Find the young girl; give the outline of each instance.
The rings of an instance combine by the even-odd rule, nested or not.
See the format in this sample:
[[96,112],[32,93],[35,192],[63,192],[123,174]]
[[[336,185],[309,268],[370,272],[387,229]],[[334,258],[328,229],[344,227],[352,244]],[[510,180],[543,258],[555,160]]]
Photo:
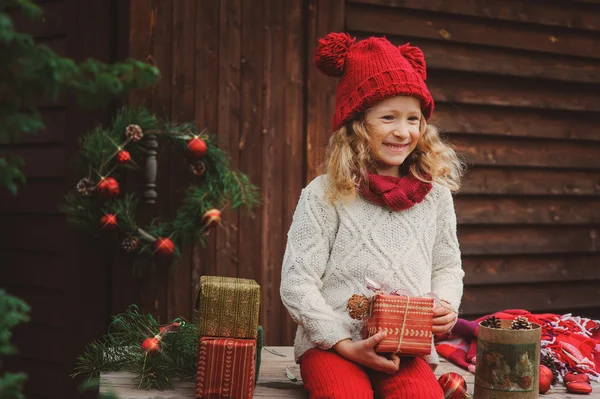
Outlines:
[[426,73],[424,56],[420,49],[407,45],[396,47],[384,38],[371,38],[357,42],[345,33],[331,33],[319,41],[314,60],[316,67],[329,76],[339,76],[333,127],[326,160],[327,174],[316,178],[302,191],[289,232],[283,265],[280,292],[283,303],[298,326],[295,342],[295,356],[300,365],[304,385],[311,398],[443,398],[443,394],[432,370],[439,361],[432,342],[431,355],[425,358],[376,355],[374,348],[386,335],[379,333],[365,340],[361,339],[362,322],[350,318],[346,309],[347,300],[354,294],[371,295],[366,286],[366,278],[421,296],[432,292],[441,300],[434,309],[433,333],[447,333],[455,323],[463,289],[460,253],[456,233],[456,219],[451,192],[458,189],[463,167],[453,150],[442,142],[436,130],[427,124],[434,107],[433,100],[425,84]]

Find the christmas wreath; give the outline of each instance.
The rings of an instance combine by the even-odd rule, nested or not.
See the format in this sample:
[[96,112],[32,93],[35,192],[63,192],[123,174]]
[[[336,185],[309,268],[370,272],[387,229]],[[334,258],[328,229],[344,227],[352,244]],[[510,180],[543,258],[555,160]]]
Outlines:
[[[146,109],[123,108],[116,116],[108,128],[97,127],[82,137],[77,166],[83,176],[75,188],[68,193],[63,208],[69,222],[96,236],[106,236],[118,242],[123,250],[134,257],[134,268],[139,271],[161,258],[176,259],[179,254],[179,248],[189,242],[197,241],[204,245],[207,238],[208,228],[221,224],[221,211],[227,207],[234,209],[243,206],[250,209],[259,203],[258,189],[249,181],[247,176],[230,168],[227,154],[215,146],[213,138],[203,132],[199,132],[194,123],[172,124],[163,121]],[[193,182],[186,188],[182,203],[172,220],[166,220],[156,217],[146,226],[141,226],[136,220],[136,211],[140,202],[135,193],[122,194],[120,181],[124,178],[126,170],[140,170],[148,151],[143,142],[149,137],[161,143],[169,142],[178,147],[188,160]]]

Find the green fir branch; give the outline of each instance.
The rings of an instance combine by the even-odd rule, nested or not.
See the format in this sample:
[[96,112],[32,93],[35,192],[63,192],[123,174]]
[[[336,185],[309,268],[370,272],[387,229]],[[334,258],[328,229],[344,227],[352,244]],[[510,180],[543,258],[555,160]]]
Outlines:
[[82,355],[77,358],[77,366],[72,376],[84,375],[90,381],[96,380],[101,373],[121,370],[135,373],[134,380],[138,387],[145,389],[163,389],[172,388],[172,380],[179,379],[193,381],[195,377],[199,334],[196,325],[180,318],[170,321],[180,323],[180,328],[174,332],[162,334],[161,347],[159,351],[146,354],[141,347],[142,342],[147,338],[153,337],[159,334],[159,323],[149,314],[142,314],[136,306],[132,305],[124,313],[114,316],[108,332],[103,338],[88,345]]

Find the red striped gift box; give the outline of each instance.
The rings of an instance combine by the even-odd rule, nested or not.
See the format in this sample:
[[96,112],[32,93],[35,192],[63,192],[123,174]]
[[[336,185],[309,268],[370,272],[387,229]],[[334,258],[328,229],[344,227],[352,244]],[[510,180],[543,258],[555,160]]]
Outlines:
[[258,342],[254,339],[245,339],[202,337],[199,342],[197,376],[196,381],[196,398],[213,399],[228,399],[232,398],[239,399],[252,398],[255,384],[255,359]]

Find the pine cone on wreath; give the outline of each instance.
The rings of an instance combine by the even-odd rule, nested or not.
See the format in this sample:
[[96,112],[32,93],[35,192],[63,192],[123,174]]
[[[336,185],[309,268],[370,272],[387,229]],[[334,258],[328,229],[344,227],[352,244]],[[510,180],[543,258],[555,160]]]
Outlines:
[[558,372],[556,368],[556,364],[553,357],[550,355],[542,355],[540,360],[540,364],[545,366],[549,368],[552,373],[553,377],[551,383],[553,385],[557,384],[558,376]]
[[79,194],[83,196],[89,196],[91,195],[95,188],[95,184],[88,178],[83,178],[76,184],[76,189]]
[[501,323],[500,319],[499,319],[494,316],[488,316],[485,320],[481,322],[481,325],[489,328],[493,328],[497,329],[501,328]]
[[510,329],[513,330],[528,330],[532,329],[532,326],[530,321],[525,317],[521,316],[518,316],[512,321]]
[[126,137],[132,141],[132,142],[136,142],[142,139],[143,135],[143,134],[142,130],[140,126],[133,124],[131,124],[127,126],[126,131]]
[[200,160],[197,161],[193,162],[192,162],[189,167],[190,171],[195,175],[199,177],[203,175],[206,170],[206,166],[204,162]]
[[349,312],[350,317],[353,319],[359,320],[363,318],[368,312],[369,299],[362,295],[355,294],[347,301],[347,308]]
[[127,236],[122,242],[122,247],[125,252],[131,253],[136,251],[139,246],[140,241],[137,237],[133,236]]

